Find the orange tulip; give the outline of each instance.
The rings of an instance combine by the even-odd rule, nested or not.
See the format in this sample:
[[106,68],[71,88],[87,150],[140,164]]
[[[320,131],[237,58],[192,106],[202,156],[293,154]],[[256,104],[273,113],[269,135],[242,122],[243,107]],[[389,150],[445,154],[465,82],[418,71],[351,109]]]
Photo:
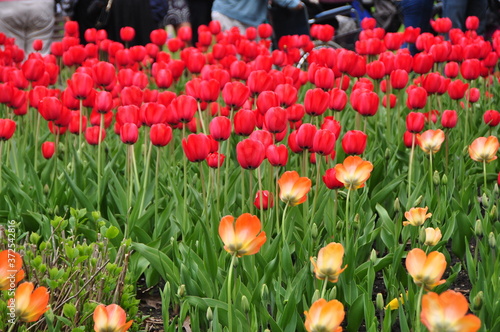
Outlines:
[[132,324],[133,320],[126,322],[126,313],[119,305],[113,304],[106,306],[101,304],[96,307],[93,314],[94,323],[94,332],[124,332],[128,330]]
[[434,154],[439,151],[440,148],[445,139],[445,133],[440,129],[435,130],[428,130],[420,134],[416,135],[417,142],[420,147],[425,153],[430,154],[431,152]]
[[14,289],[18,282],[22,280],[25,274],[22,268],[23,264],[23,261],[21,257],[18,253],[8,250],[4,250],[0,252],[0,291],[11,289]]
[[309,310],[304,312],[305,316],[306,316],[305,327],[308,332],[338,332],[342,331],[342,327],[340,325],[344,319],[345,315],[343,304],[337,300],[333,300],[328,302],[325,299],[321,298],[313,303]]
[[38,320],[48,309],[49,295],[47,289],[44,287],[38,287],[35,291],[33,283],[29,282],[26,282],[19,285],[14,295],[15,311],[16,317],[23,322],[33,322]]
[[416,226],[420,226],[424,223],[426,219],[431,217],[432,215],[431,213],[427,213],[428,209],[428,207],[423,208],[417,207],[419,208],[412,208],[404,214],[407,221],[403,222],[404,227],[405,226],[409,225]]
[[307,194],[310,190],[312,184],[310,179],[306,177],[300,177],[296,171],[286,171],[280,178],[278,182],[280,189],[280,199],[291,206],[295,206],[301,204],[307,200]]
[[474,140],[472,144],[468,147],[469,154],[472,159],[479,162],[484,162],[488,163],[498,158],[496,155],[500,146],[497,137],[493,136],[489,136],[488,138],[484,137],[480,137]]
[[371,171],[373,170],[373,166],[371,162],[365,161],[361,158],[357,156],[349,156],[344,160],[343,164],[338,164],[334,167],[336,171],[336,179],[343,183],[346,188],[350,190],[354,190],[363,187],[370,176]]
[[469,307],[467,299],[460,293],[450,290],[448,290],[439,295],[433,292],[430,292],[422,297],[422,309],[420,319],[430,332],[447,331],[474,332],[479,330],[481,326],[481,322],[479,318],[472,314],[467,314]]
[[327,277],[330,282],[337,282],[339,276],[343,271],[347,267],[341,268],[344,252],[342,244],[333,242],[322,248],[319,252],[317,260],[312,257],[310,258],[312,263],[314,267],[314,271],[317,278],[323,280]]
[[441,240],[442,236],[441,230],[439,228],[435,228],[429,227],[425,229],[425,233],[426,235],[424,244],[428,246],[433,246],[435,245]]
[[224,249],[231,254],[235,254],[239,257],[246,255],[256,254],[260,249],[266,240],[266,236],[265,232],[261,231],[261,223],[258,217],[244,212],[234,223],[234,217],[229,215],[222,218],[219,227],[219,234],[225,245]]
[[445,270],[447,265],[445,257],[442,253],[435,251],[431,252],[428,256],[422,249],[416,248],[409,252],[406,258],[406,267],[409,273],[413,278],[414,282],[419,286],[422,285],[427,289],[431,289],[445,282],[445,280],[440,280]]

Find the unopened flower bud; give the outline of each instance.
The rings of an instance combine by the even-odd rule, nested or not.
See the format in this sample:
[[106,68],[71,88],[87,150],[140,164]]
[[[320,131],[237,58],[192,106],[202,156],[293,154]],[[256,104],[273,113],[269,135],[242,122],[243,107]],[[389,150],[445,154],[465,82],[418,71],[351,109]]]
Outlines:
[[494,218],[496,216],[497,212],[497,205],[493,205],[489,213],[489,217],[492,218]]
[[183,298],[185,294],[185,285],[183,284],[179,286],[178,290],[177,295],[179,298]]
[[437,244],[441,239],[442,238],[442,234],[439,228],[435,228],[428,227],[430,228],[426,228],[424,232],[425,236],[425,240],[424,244],[428,246],[433,246]]
[[337,297],[337,286],[335,286],[331,288],[330,293],[329,299],[332,300],[332,299],[336,299]]
[[313,239],[316,239],[318,235],[318,228],[316,223],[313,223],[311,231],[311,236],[312,234]]
[[388,160],[389,160],[392,154],[389,148],[386,148],[385,153],[385,159]]
[[477,219],[479,220],[476,220],[474,230],[475,235],[478,237],[483,235],[483,230],[481,220]]
[[423,199],[423,195],[420,195],[415,201],[413,205],[414,206],[419,206]]
[[206,317],[209,322],[213,320],[213,312],[211,308],[212,307],[208,307],[206,314]]
[[401,205],[398,197],[397,197],[394,202],[394,209],[397,213],[398,212],[401,210]]
[[441,177],[441,182],[443,185],[447,185],[448,181],[448,178],[446,174],[443,174],[442,179]]
[[95,221],[99,220],[101,217],[101,215],[99,211],[93,211],[92,214],[92,216],[94,220]]
[[262,301],[266,302],[267,303],[269,299],[269,290],[267,284],[263,284],[261,288],[261,295]]
[[377,259],[377,253],[375,249],[372,249],[370,256],[370,260],[374,265]]
[[383,311],[384,309],[384,299],[382,294],[381,293],[377,293],[376,298],[376,306],[379,311]]
[[250,310],[250,305],[248,299],[244,294],[241,299],[241,306],[242,308],[244,313],[247,314]]
[[312,297],[312,303],[316,302],[320,297],[320,291],[317,289],[316,289]]
[[488,238],[488,242],[491,248],[494,249],[496,248],[496,240],[495,236],[493,232],[490,232]]
[[433,182],[435,186],[436,184],[436,186],[440,184],[440,178],[439,173],[436,169],[433,174]]
[[483,300],[484,296],[483,291],[479,291],[474,298],[472,302],[472,309],[475,311],[477,311],[481,309],[482,308]]
[[489,207],[489,200],[488,196],[484,193],[483,193],[481,198],[481,202],[483,206],[488,207]]

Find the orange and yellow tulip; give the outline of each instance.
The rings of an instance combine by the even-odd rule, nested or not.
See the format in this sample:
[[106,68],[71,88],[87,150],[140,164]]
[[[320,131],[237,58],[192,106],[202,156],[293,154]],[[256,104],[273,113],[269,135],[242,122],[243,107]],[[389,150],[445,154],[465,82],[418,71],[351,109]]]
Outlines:
[[128,330],[132,324],[133,320],[126,322],[126,313],[119,305],[113,304],[106,306],[101,304],[96,307],[93,314],[94,326],[94,332],[124,332]]
[[48,309],[49,295],[47,289],[44,287],[39,287],[34,291],[34,284],[30,282],[26,282],[21,284],[20,284],[16,290],[14,298],[16,316],[20,321],[27,322],[33,322],[38,320]]
[[470,145],[468,149],[471,160],[472,159],[479,162],[484,162],[488,163],[498,158],[496,155],[498,151],[500,145],[497,137],[493,136],[489,136],[488,138],[484,137],[480,137],[474,140],[472,144]]
[[312,257],[310,258],[312,263],[314,267],[314,271],[317,279],[323,280],[327,277],[330,282],[337,282],[339,275],[343,272],[346,267],[342,268],[341,267],[343,259],[344,251],[342,244],[333,242],[319,250],[317,260]]
[[431,252],[428,256],[422,249],[416,248],[408,252],[406,259],[406,267],[409,273],[412,277],[415,283],[419,286],[423,286],[429,290],[445,282],[445,280],[440,280],[445,271],[447,265],[445,257],[442,253],[435,251]]
[[300,177],[296,171],[287,171],[282,175],[278,181],[278,184],[280,188],[279,196],[282,201],[291,206],[295,206],[301,204],[305,202],[307,198],[307,194],[310,190],[312,184],[310,179],[306,177]]
[[25,274],[22,268],[23,264],[23,260],[19,254],[15,252],[7,250],[0,251],[0,291],[12,289],[23,279]]
[[416,226],[420,226],[424,223],[426,219],[430,218],[432,215],[431,213],[427,213],[428,209],[428,207],[423,208],[417,207],[419,208],[412,208],[404,214],[407,221],[404,221],[403,224],[405,226],[409,225]]
[[219,227],[219,234],[225,245],[224,249],[231,254],[235,254],[239,257],[246,255],[256,254],[260,249],[266,240],[266,236],[265,232],[261,231],[261,223],[258,217],[245,212],[235,222],[233,216],[226,216],[222,218]]
[[441,239],[442,238],[442,234],[439,228],[435,228],[429,227],[425,229],[425,233],[426,235],[424,244],[428,246],[433,246],[437,244]]
[[428,130],[420,134],[416,134],[417,142],[420,147],[425,153],[430,154],[430,153],[434,154],[439,151],[440,148],[445,139],[445,133],[440,129],[435,130]]
[[460,293],[451,290],[447,290],[441,294],[430,292],[422,297],[422,309],[420,319],[430,332],[447,331],[474,332],[479,330],[481,326],[481,320],[473,314],[467,314],[469,307],[467,299]]
[[346,188],[350,190],[354,190],[363,187],[370,176],[371,171],[373,170],[373,166],[371,162],[365,161],[361,158],[357,156],[348,156],[342,164],[338,164],[334,167],[336,172],[336,179],[343,183]]
[[305,316],[306,316],[305,327],[308,332],[338,332],[342,331],[342,327],[340,326],[345,316],[344,307],[342,303],[336,300],[332,300],[328,302],[325,299],[321,298],[312,304],[309,310],[304,312]]

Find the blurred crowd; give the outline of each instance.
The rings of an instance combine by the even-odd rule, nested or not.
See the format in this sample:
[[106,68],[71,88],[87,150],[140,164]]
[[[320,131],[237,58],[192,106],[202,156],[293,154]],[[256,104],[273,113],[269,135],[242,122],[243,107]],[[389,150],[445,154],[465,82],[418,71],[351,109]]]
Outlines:
[[[389,31],[399,29],[400,25],[420,27],[422,32],[430,31],[429,21],[436,14],[433,10],[438,2],[442,10],[441,15],[450,18],[454,28],[465,29],[465,18],[472,15],[478,17],[481,23],[478,32],[484,34],[488,15],[493,17],[493,22],[500,22],[498,0],[447,0],[441,1],[427,0],[341,0],[174,0],[0,0],[0,31],[8,37],[14,37],[18,46],[27,54],[33,51],[33,41],[42,40],[41,52],[46,54],[49,50],[57,14],[66,21],[72,20],[78,22],[81,42],[85,43],[84,32],[89,28],[106,29],[109,39],[120,41],[120,29],[126,26],[135,28],[135,36],[128,46],[148,44],[151,31],[160,28],[168,27],[169,35],[174,35],[186,27],[190,28],[192,46],[198,41],[198,26],[208,25],[211,20],[219,21],[223,31],[236,27],[243,33],[249,27],[256,27],[267,20],[292,34],[308,34],[307,17],[349,3],[358,11],[364,10],[366,14],[376,18],[378,25]],[[329,23],[339,30],[339,22],[334,18]]]

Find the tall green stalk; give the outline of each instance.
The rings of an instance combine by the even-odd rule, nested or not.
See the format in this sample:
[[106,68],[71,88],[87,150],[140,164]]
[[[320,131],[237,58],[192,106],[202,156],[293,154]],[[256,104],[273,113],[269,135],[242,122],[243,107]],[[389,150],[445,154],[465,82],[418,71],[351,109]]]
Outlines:
[[229,331],[234,331],[233,328],[233,320],[232,299],[232,282],[234,265],[236,258],[236,253],[233,253],[230,265],[228,274],[227,287],[228,309],[228,325]]
[[411,190],[412,174],[412,167],[414,154],[415,144],[415,138],[417,136],[413,133],[412,134],[412,144],[411,149],[409,162],[408,177],[408,193],[407,197],[409,198],[411,194]]

